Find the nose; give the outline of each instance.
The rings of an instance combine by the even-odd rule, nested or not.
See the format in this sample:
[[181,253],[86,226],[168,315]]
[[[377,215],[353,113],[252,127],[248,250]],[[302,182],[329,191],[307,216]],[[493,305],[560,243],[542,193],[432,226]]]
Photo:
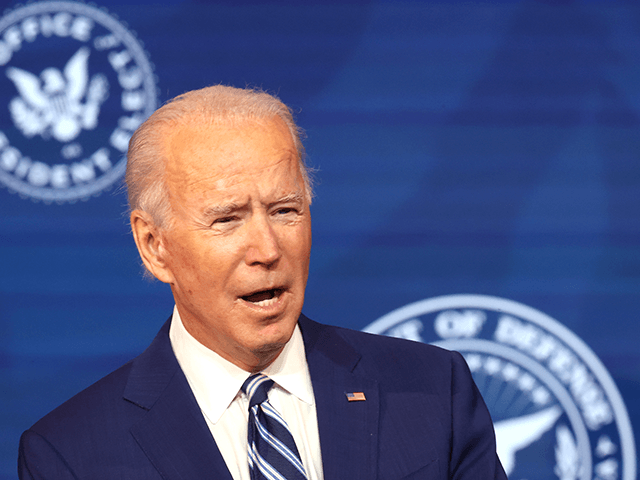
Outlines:
[[245,260],[248,265],[261,265],[269,267],[273,266],[281,256],[281,252],[278,238],[273,226],[269,221],[266,215],[254,215],[250,223],[250,227],[247,232],[248,238],[248,245]]

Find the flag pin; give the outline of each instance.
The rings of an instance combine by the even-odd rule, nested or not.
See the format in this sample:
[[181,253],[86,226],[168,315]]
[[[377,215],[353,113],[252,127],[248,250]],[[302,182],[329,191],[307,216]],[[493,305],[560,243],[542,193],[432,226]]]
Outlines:
[[358,401],[365,401],[366,399],[365,394],[362,392],[354,392],[352,393],[345,393],[346,397],[349,402]]

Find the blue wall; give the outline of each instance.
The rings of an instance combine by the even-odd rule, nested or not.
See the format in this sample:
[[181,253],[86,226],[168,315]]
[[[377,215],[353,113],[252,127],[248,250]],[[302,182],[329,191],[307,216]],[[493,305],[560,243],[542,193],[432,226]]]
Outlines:
[[[137,35],[154,67],[156,101],[160,103],[185,91],[216,83],[259,86],[276,94],[296,110],[298,123],[306,130],[309,163],[317,169],[317,196],[312,207],[314,242],[305,313],[318,321],[360,329],[403,305],[440,295],[483,294],[514,300],[548,314],[573,332],[594,352],[614,380],[626,406],[635,437],[640,438],[640,34],[640,6],[634,1],[500,1],[483,2],[357,1],[188,1],[126,2],[99,0],[98,4]],[[41,201],[7,187],[0,189],[0,478],[14,478],[19,434],[56,405],[142,351],[171,312],[172,300],[168,287],[142,279],[139,260],[124,217],[126,199],[117,181],[98,195],[72,202]],[[0,69],[0,131],[33,160],[54,163],[65,142],[37,135],[28,140],[10,113],[9,104],[20,92],[6,74],[10,65],[39,75],[47,66],[62,70],[78,48],[77,39],[40,36],[27,42]],[[98,148],[119,121],[118,80],[113,72],[107,75],[112,93],[104,102],[97,129],[83,131],[77,139],[87,151]],[[110,70],[106,59],[93,52],[90,74]],[[2,2],[5,19],[19,3]]]

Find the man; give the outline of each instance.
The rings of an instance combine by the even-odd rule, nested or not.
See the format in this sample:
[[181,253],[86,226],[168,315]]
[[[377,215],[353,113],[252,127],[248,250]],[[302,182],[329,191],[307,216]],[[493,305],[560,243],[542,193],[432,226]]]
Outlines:
[[[181,95],[154,113],[135,133],[129,145],[127,175],[133,236],[145,267],[153,276],[171,286],[176,305],[172,316],[146,352],[57,408],[22,435],[18,468],[21,478],[225,479],[294,478],[271,471],[291,469],[297,479],[507,479],[497,458],[491,420],[461,355],[418,343],[383,337],[318,324],[301,315],[308,271],[311,236],[310,206],[312,194],[298,131],[287,107],[274,97],[257,91],[215,86]],[[264,448],[285,445],[275,453]]]

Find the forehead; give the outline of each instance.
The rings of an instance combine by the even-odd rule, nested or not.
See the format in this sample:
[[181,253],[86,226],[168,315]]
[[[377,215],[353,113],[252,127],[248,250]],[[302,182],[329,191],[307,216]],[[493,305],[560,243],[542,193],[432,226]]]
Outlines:
[[232,121],[203,122],[190,119],[172,130],[165,141],[165,150],[167,162],[165,170],[165,179],[169,190],[175,193],[196,190],[202,185],[209,189],[233,182],[247,181],[268,176],[276,169],[281,172],[283,168],[289,170],[296,176],[299,171],[297,152],[291,135],[285,123],[278,117],[260,119],[244,119]]
[[206,122],[188,118],[178,126],[171,129],[168,136],[166,146],[169,161],[185,167],[202,162],[207,162],[208,166],[225,166],[253,153],[271,154],[295,148],[290,132],[283,121],[278,117],[255,119],[250,118],[230,120],[223,119]]

